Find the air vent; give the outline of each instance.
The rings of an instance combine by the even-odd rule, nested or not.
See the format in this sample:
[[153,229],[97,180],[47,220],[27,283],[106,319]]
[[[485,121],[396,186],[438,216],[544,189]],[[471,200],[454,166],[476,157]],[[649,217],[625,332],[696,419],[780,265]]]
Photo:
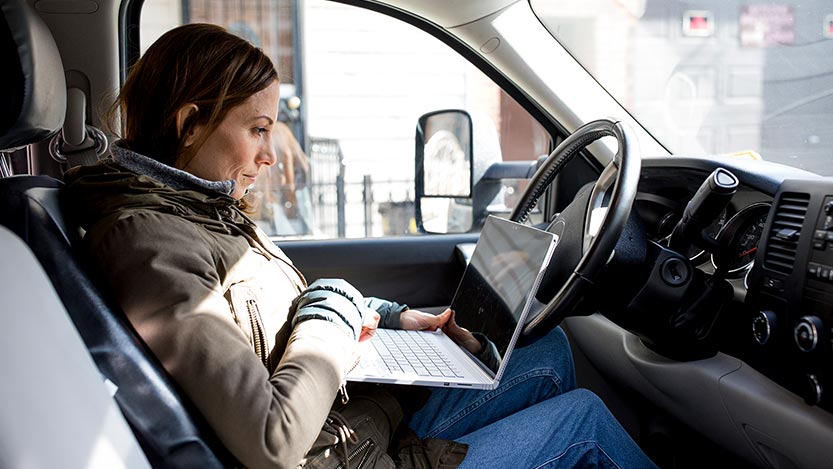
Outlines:
[[802,227],[809,203],[810,194],[785,192],[781,196],[775,208],[771,228],[768,237],[764,260],[764,266],[769,269],[787,274],[791,273],[795,263],[796,253]]

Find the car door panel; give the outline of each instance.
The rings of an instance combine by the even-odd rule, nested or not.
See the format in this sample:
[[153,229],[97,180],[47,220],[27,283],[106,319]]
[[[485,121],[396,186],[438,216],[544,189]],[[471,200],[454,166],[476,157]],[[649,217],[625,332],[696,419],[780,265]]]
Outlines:
[[464,263],[457,251],[456,245],[476,242],[477,234],[433,235],[402,237],[300,241],[289,241],[278,243],[310,282],[318,278],[343,278],[349,281],[367,296],[376,296],[407,304],[413,307],[446,306],[450,303],[464,269]]

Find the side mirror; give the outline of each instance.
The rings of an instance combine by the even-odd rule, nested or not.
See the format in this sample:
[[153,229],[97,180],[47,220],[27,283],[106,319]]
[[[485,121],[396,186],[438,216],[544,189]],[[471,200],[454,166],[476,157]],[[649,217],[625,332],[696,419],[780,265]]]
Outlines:
[[417,228],[421,231],[437,233],[460,233],[469,231],[472,225],[472,206],[471,202],[473,177],[472,138],[473,131],[471,116],[464,110],[443,110],[427,113],[419,118],[416,133],[415,204]]

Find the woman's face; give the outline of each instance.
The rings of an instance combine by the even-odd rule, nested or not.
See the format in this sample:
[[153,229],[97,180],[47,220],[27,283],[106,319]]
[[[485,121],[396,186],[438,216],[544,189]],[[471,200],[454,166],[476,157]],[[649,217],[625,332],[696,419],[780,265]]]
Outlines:
[[[276,164],[276,155],[272,139],[272,130],[277,118],[279,99],[279,84],[275,80],[269,87],[251,96],[241,104],[229,110],[224,119],[209,135],[190,161],[182,169],[198,177],[212,181],[234,180],[236,184],[231,196],[237,199],[242,198],[246,191],[255,181],[262,167]],[[204,131],[205,127],[195,126],[192,140],[199,141],[199,132]]]

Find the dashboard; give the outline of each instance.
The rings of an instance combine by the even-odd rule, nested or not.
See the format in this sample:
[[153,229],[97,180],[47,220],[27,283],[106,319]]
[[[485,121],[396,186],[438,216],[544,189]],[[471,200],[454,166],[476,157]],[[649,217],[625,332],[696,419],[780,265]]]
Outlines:
[[[733,170],[741,183],[728,204],[703,232],[721,247],[708,250],[693,246],[681,254],[702,274],[723,280],[732,286],[733,293],[730,301],[720,305],[721,311],[711,334],[716,338],[718,350],[741,360],[765,376],[799,396],[808,404],[833,412],[833,180],[805,173],[783,174],[784,167],[773,168],[775,172],[768,175],[769,163],[745,162]],[[644,169],[635,205],[649,239],[665,246],[687,203],[714,165],[701,165],[689,161],[688,165],[672,168],[648,165]]]
[[833,182],[826,180],[787,180],[781,184],[771,212],[764,228],[765,235],[759,245],[760,254],[756,258],[757,267],[750,271],[746,304],[751,319],[752,345],[745,350],[748,362],[784,386],[802,396],[809,405],[816,405],[833,412],[833,299]]
[[[765,467],[829,467],[833,437],[833,179],[772,163],[731,158],[681,157],[644,158],[634,209],[649,244],[656,253],[651,272],[637,285],[632,296],[611,308],[564,320],[576,349],[610,382],[633,392],[743,459]],[[708,249],[693,247],[682,253],[668,248],[668,240],[689,201],[706,178],[719,167],[727,169],[740,180],[735,195],[703,231],[716,243]],[[680,271],[691,270],[690,283],[703,286],[681,292],[660,276],[663,259],[674,257]],[[617,297],[637,271],[630,264],[605,285],[609,297]],[[680,319],[702,314],[710,318],[690,335],[678,334],[673,327]]]

